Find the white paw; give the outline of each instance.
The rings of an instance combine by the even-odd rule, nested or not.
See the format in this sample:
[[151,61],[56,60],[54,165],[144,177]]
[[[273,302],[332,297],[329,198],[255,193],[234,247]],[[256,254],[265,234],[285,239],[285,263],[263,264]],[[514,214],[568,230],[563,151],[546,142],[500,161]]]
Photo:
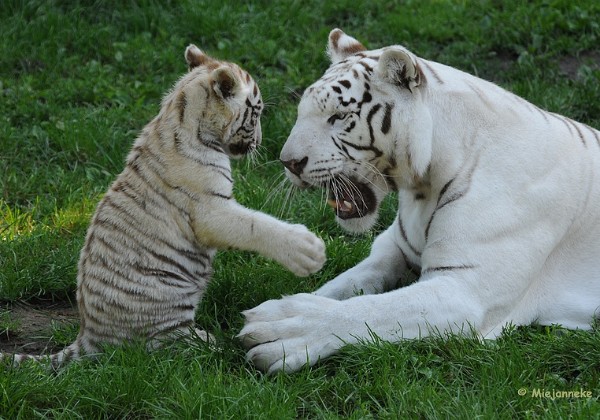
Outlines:
[[345,325],[341,302],[326,298],[309,294],[298,294],[277,300],[271,300],[244,312],[246,323],[238,336],[248,350],[246,358],[259,369],[270,374],[282,370],[293,372],[305,365],[313,365],[319,360],[334,354],[344,344],[355,341],[349,333],[352,329]]
[[307,276],[320,270],[323,266],[326,260],[325,245],[322,240],[307,229],[303,224],[289,225],[289,230],[285,232],[284,243],[281,249],[276,250],[275,259],[286,267],[295,274],[302,277]]

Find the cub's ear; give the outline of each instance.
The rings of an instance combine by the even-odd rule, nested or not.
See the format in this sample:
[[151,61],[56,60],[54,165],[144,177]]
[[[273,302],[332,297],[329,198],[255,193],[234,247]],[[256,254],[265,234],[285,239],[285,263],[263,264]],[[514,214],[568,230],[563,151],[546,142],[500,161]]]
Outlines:
[[240,83],[236,75],[227,67],[220,67],[212,72],[211,77],[211,85],[216,94],[223,99],[227,99],[237,94],[240,89]]
[[347,35],[340,29],[336,28],[331,31],[329,35],[327,50],[327,53],[333,64],[343,60],[347,57],[358,52],[367,50],[366,48],[357,40]]
[[416,60],[416,56],[406,49],[399,46],[393,46],[385,49],[381,55],[377,67],[377,71],[380,77],[388,82],[408,89],[412,92],[414,88],[421,86],[425,82],[425,78]]
[[184,54],[186,61],[188,65],[188,71],[192,70],[192,69],[201,65],[207,64],[209,62],[213,61],[210,57],[203,52],[194,44],[190,44],[186,49]]

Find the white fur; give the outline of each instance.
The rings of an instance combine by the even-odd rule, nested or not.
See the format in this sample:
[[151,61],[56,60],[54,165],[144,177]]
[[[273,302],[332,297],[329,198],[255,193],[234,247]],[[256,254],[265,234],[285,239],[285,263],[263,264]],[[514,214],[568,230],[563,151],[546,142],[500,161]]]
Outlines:
[[[492,84],[455,69],[418,58],[417,62],[425,82],[411,90],[398,88],[373,75],[376,102],[394,102],[394,117],[389,135],[376,138],[379,147],[397,158],[397,170],[391,174],[399,188],[398,218],[374,242],[370,256],[311,294],[301,294],[268,301],[245,313],[247,323],[239,335],[249,349],[247,358],[263,371],[294,370],[335,353],[341,346],[371,339],[371,332],[388,341],[424,337],[432,331],[476,334],[487,339],[497,337],[506,325],[561,324],[568,328],[589,329],[600,304],[600,131],[543,110]],[[289,158],[298,156],[300,149],[311,158],[323,158],[333,151],[324,119],[330,115],[316,106],[318,90],[307,92],[300,103],[298,120],[283,150]],[[421,278],[410,286],[390,291],[404,274],[408,264],[421,267]],[[412,151],[412,168],[403,161],[407,148]],[[365,52],[374,57],[400,47]],[[454,180],[439,200],[440,192],[449,181]],[[348,57],[348,70],[359,58]],[[426,198],[417,200],[414,191],[420,191]],[[294,180],[311,184],[309,176]],[[361,226],[369,228],[372,219]]]

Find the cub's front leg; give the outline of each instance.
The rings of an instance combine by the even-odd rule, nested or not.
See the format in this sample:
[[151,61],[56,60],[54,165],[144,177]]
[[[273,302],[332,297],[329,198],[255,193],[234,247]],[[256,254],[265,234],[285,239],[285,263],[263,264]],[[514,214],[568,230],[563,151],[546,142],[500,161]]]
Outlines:
[[326,259],[325,252],[325,246],[322,240],[312,233],[303,225],[286,223],[266,214],[243,207],[232,199],[216,197],[206,205],[196,211],[192,224],[195,234],[199,241],[211,247],[220,249],[233,248],[257,252],[266,257],[276,260],[298,276],[306,276],[321,269]]

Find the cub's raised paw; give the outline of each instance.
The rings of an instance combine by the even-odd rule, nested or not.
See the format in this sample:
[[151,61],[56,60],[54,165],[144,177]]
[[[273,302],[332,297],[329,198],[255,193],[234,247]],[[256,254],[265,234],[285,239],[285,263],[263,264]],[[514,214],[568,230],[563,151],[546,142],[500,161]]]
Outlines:
[[322,240],[307,229],[304,225],[297,224],[295,225],[290,225],[286,232],[281,249],[275,250],[276,254],[275,259],[286,267],[295,274],[302,277],[307,276],[320,270],[323,266],[326,260],[325,245]]

